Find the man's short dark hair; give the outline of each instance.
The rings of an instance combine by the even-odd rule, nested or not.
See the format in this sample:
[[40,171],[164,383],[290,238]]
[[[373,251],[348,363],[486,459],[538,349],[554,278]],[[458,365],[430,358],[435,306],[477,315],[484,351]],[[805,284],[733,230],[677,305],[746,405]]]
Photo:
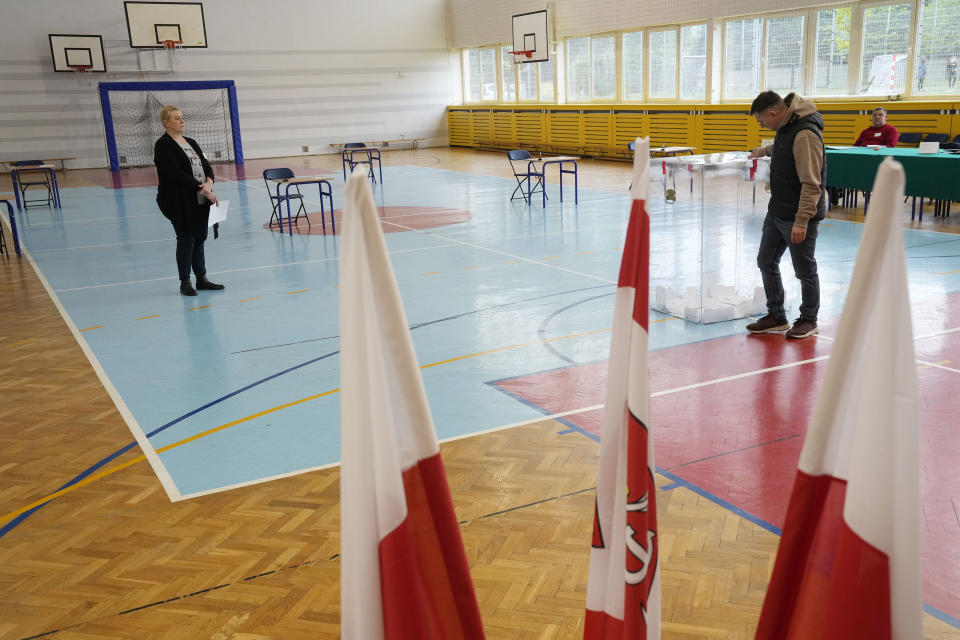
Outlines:
[[751,105],[751,109],[750,114],[753,115],[760,113],[783,103],[783,99],[780,95],[773,91],[768,90],[761,93],[754,99]]
[[878,106],[873,110],[873,114],[874,113],[878,111],[882,111],[885,113],[887,113],[887,111],[884,107],[880,106]]

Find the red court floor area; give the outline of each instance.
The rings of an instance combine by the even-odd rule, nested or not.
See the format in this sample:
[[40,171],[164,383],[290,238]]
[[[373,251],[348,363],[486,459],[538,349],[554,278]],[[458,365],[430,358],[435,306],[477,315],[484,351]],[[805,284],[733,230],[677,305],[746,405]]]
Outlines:
[[[832,343],[830,325],[824,325],[826,336],[800,341],[786,341],[782,335],[739,335],[650,352],[652,412],[657,467],[779,529],[782,525],[809,419],[812,414]],[[954,618],[960,618],[960,440],[956,433],[960,399],[952,386],[960,383],[959,372],[919,364],[917,375],[922,487],[924,602]],[[601,404],[606,380],[606,362],[566,368],[494,382],[494,386],[550,414]],[[960,331],[916,340],[917,360],[951,367],[960,360]],[[565,416],[564,422],[595,436],[600,434],[601,410]],[[795,366],[762,371],[791,363]]]

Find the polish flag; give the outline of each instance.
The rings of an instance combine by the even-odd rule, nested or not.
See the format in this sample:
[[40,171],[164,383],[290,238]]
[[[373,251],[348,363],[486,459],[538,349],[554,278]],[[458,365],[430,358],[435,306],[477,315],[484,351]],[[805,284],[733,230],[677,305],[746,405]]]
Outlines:
[[341,382],[341,637],[347,640],[402,640],[483,639],[484,633],[470,574],[410,333],[365,171],[359,168],[346,181],[340,264]]
[[649,178],[649,139],[637,139],[635,147],[632,202],[616,297],[602,431],[594,525],[589,571],[584,640],[655,640],[661,637],[661,592],[659,570],[653,442],[650,421],[650,393],[648,376],[649,260],[650,221],[646,206]]
[[918,448],[915,365],[902,224],[905,177],[902,166],[888,157],[879,168],[851,282],[826,373],[804,446],[784,526],[783,535],[756,635],[761,640],[849,640],[855,638],[875,640],[915,640],[922,637],[922,604]]

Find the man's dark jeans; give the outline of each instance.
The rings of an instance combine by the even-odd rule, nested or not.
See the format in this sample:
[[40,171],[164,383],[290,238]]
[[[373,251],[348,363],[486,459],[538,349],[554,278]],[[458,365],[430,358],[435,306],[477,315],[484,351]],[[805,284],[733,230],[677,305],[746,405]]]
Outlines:
[[820,221],[810,220],[804,241],[798,244],[791,244],[790,240],[793,221],[776,218],[768,213],[764,221],[757,261],[762,277],[767,302],[768,312],[776,317],[786,317],[784,306],[784,290],[779,265],[783,253],[789,249],[796,277],[801,281],[802,304],[799,309],[801,318],[816,323],[820,304],[820,295],[817,265],[814,254]]

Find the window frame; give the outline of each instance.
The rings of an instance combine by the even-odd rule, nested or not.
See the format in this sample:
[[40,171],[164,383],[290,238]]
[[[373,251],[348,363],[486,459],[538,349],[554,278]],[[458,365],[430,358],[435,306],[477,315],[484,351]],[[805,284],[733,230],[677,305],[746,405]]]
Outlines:
[[[502,96],[502,91],[500,69],[500,45],[488,45],[480,47],[470,47],[461,49],[460,61],[461,77],[461,88],[464,104],[485,104],[490,105],[500,103]],[[483,90],[482,63],[481,64],[481,74],[480,91],[481,97],[475,100],[467,100],[468,88],[467,75],[464,71],[466,67],[466,56],[472,51],[477,51],[480,57],[485,49],[494,51],[494,61],[496,96],[492,99],[482,99]]]

